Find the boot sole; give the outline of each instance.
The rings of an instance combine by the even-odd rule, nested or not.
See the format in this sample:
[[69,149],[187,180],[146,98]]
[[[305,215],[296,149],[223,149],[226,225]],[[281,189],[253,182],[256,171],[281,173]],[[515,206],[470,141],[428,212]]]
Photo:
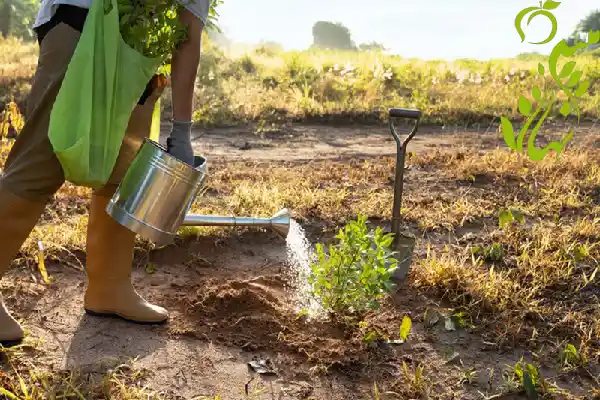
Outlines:
[[160,321],[141,321],[129,319],[114,313],[101,313],[85,309],[86,314],[96,317],[106,318],[117,319],[132,323],[139,325],[162,325],[167,324],[168,318],[164,320]]
[[23,340],[23,338],[19,339],[13,340],[0,340],[0,345],[5,348],[8,348],[16,346],[22,344]]

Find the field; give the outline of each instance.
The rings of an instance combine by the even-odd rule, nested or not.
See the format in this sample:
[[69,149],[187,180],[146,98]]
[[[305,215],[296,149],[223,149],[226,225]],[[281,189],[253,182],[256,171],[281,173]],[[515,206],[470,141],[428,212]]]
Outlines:
[[[175,245],[162,248],[141,240],[137,243],[134,282],[141,293],[173,312],[168,326],[150,328],[84,317],[82,303],[85,278],[83,270],[88,190],[66,185],[56,196],[1,284],[7,303],[30,333],[21,347],[3,350],[0,386],[19,399],[65,398],[166,399],[507,399],[534,397],[556,399],[600,399],[600,276],[600,139],[596,127],[600,67],[593,57],[577,60],[593,83],[589,95],[582,100],[583,121],[567,151],[538,162],[508,151],[497,126],[500,114],[517,118],[516,99],[539,83],[534,75],[539,60],[501,60],[493,62],[428,62],[367,53],[277,53],[265,48],[234,57],[206,43],[204,61],[198,80],[195,143],[198,152],[209,157],[211,174],[192,211],[205,214],[269,216],[284,206],[290,208],[312,243],[330,243],[343,225],[363,213],[373,225],[388,226],[392,210],[395,146],[385,122],[387,107],[420,108],[426,121],[408,148],[402,213],[404,228],[418,239],[410,274],[384,301],[381,310],[368,312],[360,321],[341,318],[329,321],[306,321],[290,306],[286,244],[272,232],[253,229],[185,229]],[[0,101],[23,103],[36,62],[35,46],[8,40],[0,43]],[[246,364],[255,357],[270,359],[278,376],[258,378],[250,374]],[[563,135],[567,128],[556,111],[543,136]],[[404,316],[410,316],[413,325],[406,342],[398,344],[401,324]],[[518,210],[523,220],[504,225],[503,210]],[[39,269],[41,255],[52,281],[44,284]],[[2,163],[13,139],[2,138]],[[169,112],[168,93],[164,98],[165,116]]]

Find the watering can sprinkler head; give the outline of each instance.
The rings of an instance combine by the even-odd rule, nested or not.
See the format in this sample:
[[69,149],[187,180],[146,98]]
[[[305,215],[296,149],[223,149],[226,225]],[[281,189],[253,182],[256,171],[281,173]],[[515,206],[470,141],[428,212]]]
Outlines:
[[291,214],[289,210],[284,208],[269,218],[238,217],[234,216],[219,216],[188,214],[184,220],[182,226],[230,226],[234,227],[239,226],[269,227],[279,235],[284,238],[286,238],[289,231],[291,219]]
[[271,226],[270,224],[271,229],[284,238],[287,238],[289,232],[291,219],[291,215],[290,211],[286,208],[285,208],[275,213],[271,218]]

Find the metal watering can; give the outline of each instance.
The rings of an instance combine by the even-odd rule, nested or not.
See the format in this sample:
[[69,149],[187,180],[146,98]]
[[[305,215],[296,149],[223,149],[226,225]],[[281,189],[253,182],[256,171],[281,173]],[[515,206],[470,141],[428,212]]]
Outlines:
[[168,154],[165,148],[151,139],[145,139],[118,188],[106,208],[106,212],[119,223],[143,237],[162,245],[172,243],[180,226],[252,226],[269,227],[283,237],[287,236],[291,219],[288,209],[281,210],[270,218],[212,216],[188,214],[192,204],[203,185],[208,173],[207,160],[201,156],[196,156],[193,167]]
[[[270,218],[197,215],[188,213],[208,174],[207,159],[197,155],[193,166],[184,163],[167,153],[165,148],[151,139],[145,139],[117,190],[108,204],[106,210],[109,215],[122,225],[143,237],[162,245],[172,243],[180,226],[246,226],[269,227],[285,239],[289,231],[291,217],[288,209],[282,209]],[[407,145],[417,132],[422,114],[420,110],[394,108],[389,110],[389,126],[397,145],[393,203],[391,229],[394,234],[393,246],[398,258],[398,268],[392,278],[399,280],[404,279],[412,262],[416,238],[401,233],[401,207],[403,191],[404,169]],[[395,120],[402,118],[414,120],[414,126],[408,135],[402,141],[395,127]]]

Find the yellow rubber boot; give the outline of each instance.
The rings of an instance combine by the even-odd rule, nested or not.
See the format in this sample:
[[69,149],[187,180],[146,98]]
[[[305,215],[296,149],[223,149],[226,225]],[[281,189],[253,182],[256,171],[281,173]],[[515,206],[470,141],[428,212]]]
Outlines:
[[91,203],[87,233],[86,258],[86,265],[88,284],[84,299],[85,309],[88,314],[95,316],[117,317],[132,322],[143,324],[158,324],[165,323],[168,319],[168,312],[163,308],[149,303],[138,294],[131,283],[131,272],[135,239],[135,234],[112,219],[105,211],[109,198],[94,193]]
[[[36,224],[40,217],[45,207],[45,202],[35,202],[23,199],[14,195],[4,187],[0,186],[0,279],[8,269],[10,264]],[[23,339],[24,335],[23,330],[17,321],[11,316],[6,307],[0,293],[0,342],[5,348],[19,343]]]
[[24,336],[24,332],[22,328],[18,322],[12,317],[5,305],[3,301],[2,295],[0,293],[0,344],[5,348],[17,345],[23,340]]

